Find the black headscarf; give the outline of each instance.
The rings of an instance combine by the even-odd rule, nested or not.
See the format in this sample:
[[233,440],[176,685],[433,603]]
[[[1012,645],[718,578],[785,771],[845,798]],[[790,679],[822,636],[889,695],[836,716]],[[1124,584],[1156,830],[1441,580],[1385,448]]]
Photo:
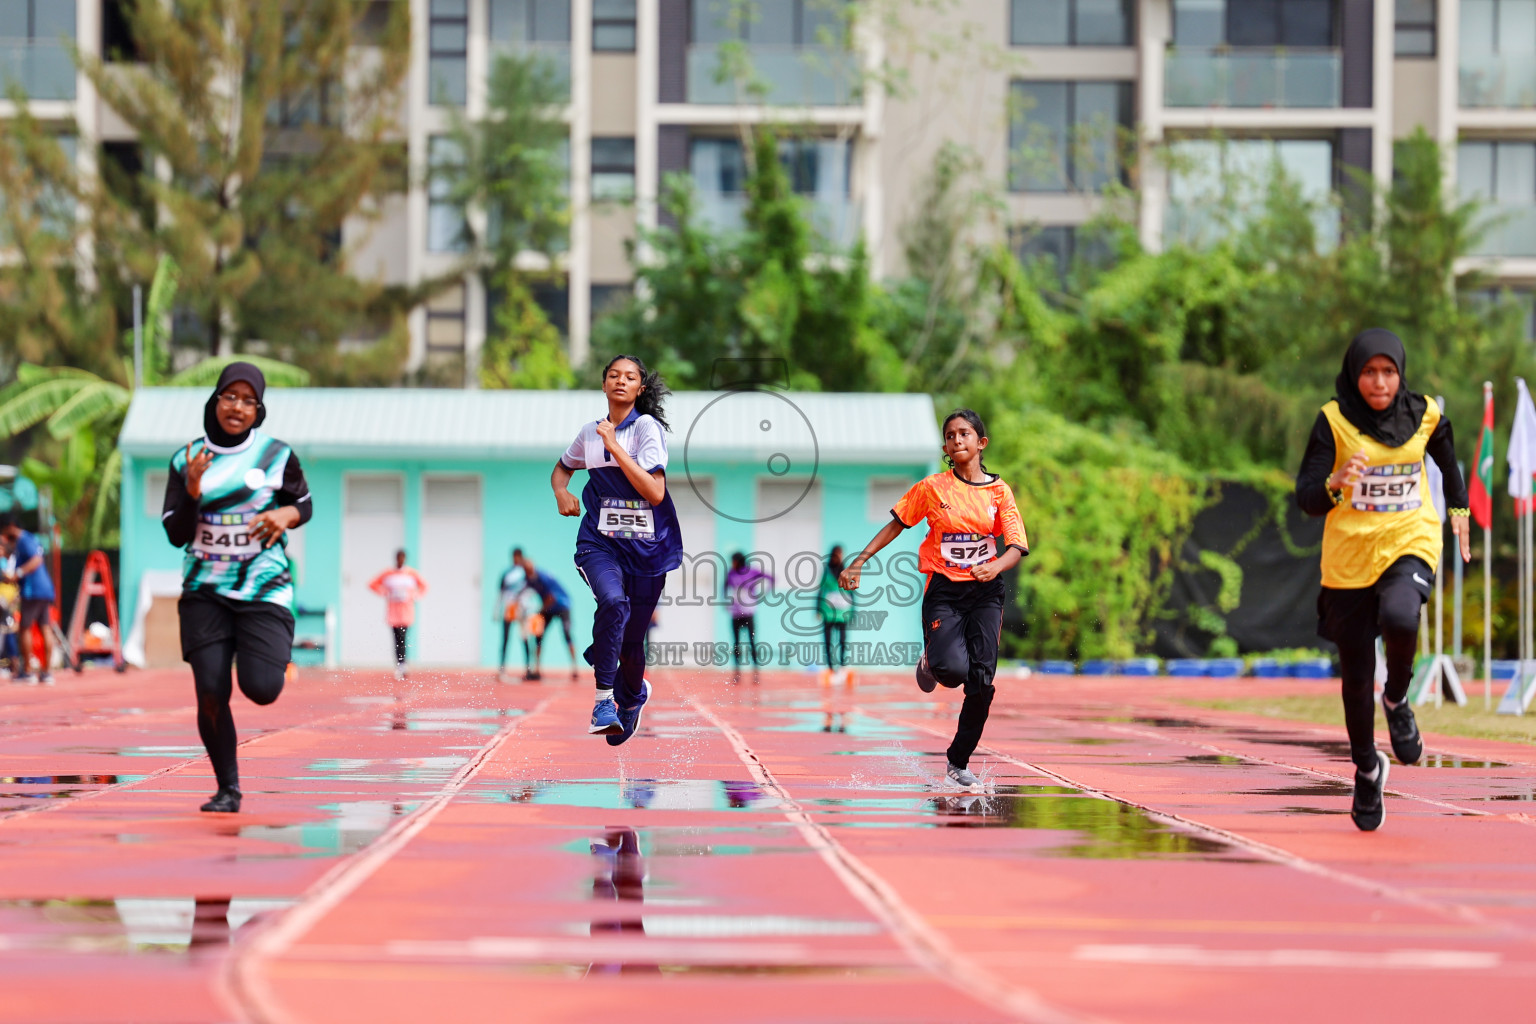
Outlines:
[[[1360,333],[1351,342],[1344,356],[1342,369],[1336,380],[1336,396],[1341,412],[1348,421],[1363,433],[1390,447],[1400,447],[1418,431],[1427,408],[1426,397],[1408,390],[1405,371],[1406,355],[1403,343],[1393,332],[1372,327]],[[1399,389],[1390,406],[1380,411],[1374,410],[1360,393],[1358,379],[1367,362],[1378,354],[1394,361],[1400,376]]]
[[263,401],[266,384],[263,374],[255,365],[245,362],[232,362],[224,368],[209,399],[205,405],[204,424],[206,436],[211,443],[222,448],[235,447],[244,442],[249,435],[249,430],[235,436],[226,432],[218,422],[217,409],[220,394],[234,382],[242,381],[253,387],[258,403],[252,429],[259,427],[265,419],[266,411]]

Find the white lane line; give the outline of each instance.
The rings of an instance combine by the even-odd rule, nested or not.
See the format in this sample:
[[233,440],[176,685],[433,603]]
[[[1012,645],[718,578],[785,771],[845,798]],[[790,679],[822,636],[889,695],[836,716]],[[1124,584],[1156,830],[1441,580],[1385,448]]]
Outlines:
[[1503,961],[1498,952],[1479,951],[1402,949],[1378,952],[1308,949],[1280,949],[1258,950],[1212,949],[1189,945],[1092,944],[1076,947],[1073,959],[1092,962],[1186,967],[1261,968],[1445,970],[1489,969],[1499,967]]
[[833,838],[830,832],[811,817],[790,795],[738,732],[698,700],[689,700],[695,710],[724,735],[758,784],[781,800],[782,811],[843,884],[889,930],[898,943],[918,964],[970,997],[1025,1020],[1042,1024],[1080,1024],[1091,1019],[1051,1006],[1033,992],[1013,984],[1006,984],[959,954],[942,934],[930,926],[921,914],[909,907],[889,884]]
[[434,795],[401,819],[372,844],[353,858],[337,864],[306,891],[299,904],[278,918],[227,959],[220,979],[221,987],[234,1005],[243,1007],[253,1019],[274,1024],[298,1023],[303,1019],[286,1011],[260,969],[265,961],[279,957],[417,836],[477,774],[493,754],[525,723],[542,712],[555,700],[549,697],[523,715],[511,720]]
[[[1463,904],[1448,904],[1426,898],[1416,893],[1332,868],[1306,859],[1276,846],[1102,790],[1045,767],[1013,757],[991,746],[979,745],[977,749],[984,754],[1050,778],[1080,790],[1087,795],[1133,807],[1162,822],[1212,836],[1278,864],[1446,917],[1525,939],[1531,938],[1530,932],[1509,922],[1494,920]],[[861,709],[861,713],[944,739],[949,735],[925,725]]]

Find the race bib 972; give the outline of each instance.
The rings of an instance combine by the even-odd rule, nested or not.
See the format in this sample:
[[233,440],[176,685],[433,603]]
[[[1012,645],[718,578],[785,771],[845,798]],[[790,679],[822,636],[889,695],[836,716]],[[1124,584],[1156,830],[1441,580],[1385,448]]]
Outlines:
[[648,502],[613,498],[603,498],[601,506],[597,511],[597,529],[603,535],[615,539],[651,541],[655,538],[654,508]]
[[947,567],[956,568],[968,568],[991,561],[997,557],[996,540],[993,536],[967,533],[943,533],[941,537],[941,549]]
[[1355,510],[1377,513],[1394,513],[1416,509],[1422,506],[1422,462],[1367,466],[1354,487],[1351,505]]
[[255,515],[251,513],[213,513],[200,515],[191,548],[195,556],[206,561],[247,561],[257,556],[262,550],[262,543],[250,533],[250,525]]

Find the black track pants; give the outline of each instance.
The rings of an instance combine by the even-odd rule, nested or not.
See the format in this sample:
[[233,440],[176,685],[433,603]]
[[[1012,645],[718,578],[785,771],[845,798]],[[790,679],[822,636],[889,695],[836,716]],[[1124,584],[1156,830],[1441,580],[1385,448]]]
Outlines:
[[947,751],[949,763],[964,769],[981,738],[993,698],[1005,592],[1002,580],[957,582],[935,572],[929,579],[922,604],[925,648],[930,669],[939,681],[948,686],[963,686],[965,695],[955,736]]
[[1405,699],[1411,679],[1422,608],[1433,586],[1433,571],[1419,557],[1407,556],[1393,563],[1371,587],[1352,589],[1323,588],[1318,601],[1320,635],[1334,642],[1339,649],[1344,710],[1353,763],[1366,771],[1375,768],[1375,638],[1382,637],[1388,674],[1384,695],[1395,704]]
[[[232,691],[232,664],[236,659],[236,643],[228,640],[203,646],[190,653],[187,659],[193,671],[198,709],[198,729],[220,788],[240,788],[236,754],[237,734],[230,706]],[[259,705],[271,704],[280,694],[283,687],[286,665],[258,656],[241,654],[236,672],[240,689],[251,701]]]

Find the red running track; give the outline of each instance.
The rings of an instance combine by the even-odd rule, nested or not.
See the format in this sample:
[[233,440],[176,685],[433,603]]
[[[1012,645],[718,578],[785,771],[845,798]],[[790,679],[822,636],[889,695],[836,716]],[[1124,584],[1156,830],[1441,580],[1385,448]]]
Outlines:
[[618,751],[583,733],[591,690],[563,683],[504,685],[478,674],[426,674],[399,684],[369,673],[303,675],[273,707],[238,706],[246,811],[235,817],[196,813],[214,786],[198,746],[184,672],[64,676],[53,689],[10,687],[0,727],[0,1022],[590,1021],[604,1014],[667,1022],[1028,1021],[1201,1022],[1519,1017],[1536,988],[1536,799],[1536,752],[1526,746],[1428,736],[1431,767],[1393,769],[1385,829],[1361,835],[1347,819],[1349,768],[1341,730],[1189,708],[1179,698],[1331,690],[1331,683],[1004,678],[976,769],[988,792],[961,794],[940,778],[958,694],[923,695],[907,677],[871,676],[830,687],[805,674],[770,674],[756,687],[704,673],[661,673],[639,736]]

